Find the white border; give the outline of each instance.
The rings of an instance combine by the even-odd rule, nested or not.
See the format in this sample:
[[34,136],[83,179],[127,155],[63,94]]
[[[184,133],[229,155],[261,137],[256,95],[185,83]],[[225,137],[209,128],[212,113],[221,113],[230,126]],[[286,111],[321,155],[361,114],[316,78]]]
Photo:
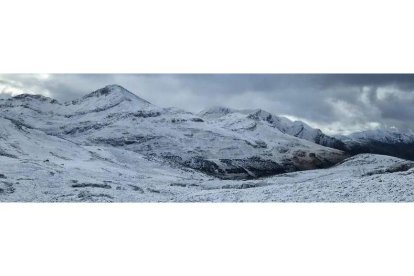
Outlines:
[[337,1],[322,0],[256,1],[216,0],[204,1],[180,0],[171,1],[163,0],[142,1],[130,0],[106,1],[77,0],[67,1],[38,0],[2,1],[0,21],[2,39],[0,45],[0,73],[213,73],[334,73],[366,73],[413,72],[414,63],[412,29],[414,22],[411,1],[396,0],[392,1],[363,1],[359,0]]
[[5,275],[221,275],[412,275],[411,249],[414,245],[414,241],[411,237],[414,229],[411,217],[413,204],[193,204],[5,204],[1,206],[2,216],[0,257]]

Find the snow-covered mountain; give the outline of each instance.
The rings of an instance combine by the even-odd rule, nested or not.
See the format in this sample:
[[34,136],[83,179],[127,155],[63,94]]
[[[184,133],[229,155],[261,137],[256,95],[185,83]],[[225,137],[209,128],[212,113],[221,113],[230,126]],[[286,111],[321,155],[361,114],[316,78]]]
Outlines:
[[379,128],[376,129],[354,133],[348,136],[349,139],[356,142],[371,141],[375,141],[379,142],[392,144],[403,143],[407,144],[410,143],[414,143],[414,132],[402,132],[396,129],[383,129]]
[[380,129],[376,129],[354,133],[348,136],[337,136],[336,138],[342,141],[345,145],[345,150],[352,154],[365,153],[371,153],[388,155],[402,158],[410,160],[414,160],[414,134],[412,131],[402,132],[396,129]]
[[[280,131],[266,123],[258,123],[256,131],[243,131],[227,127],[227,124],[235,124],[231,118],[225,123],[208,120],[194,114],[174,108],[162,108],[155,106],[123,88],[117,85],[110,85],[71,102],[63,103],[42,96],[22,95],[0,102],[0,117],[43,134],[68,141],[79,146],[110,146],[141,154],[147,157],[163,159],[171,164],[193,169],[221,178],[253,178],[292,171],[326,167],[335,164],[346,157],[343,152],[315,144]],[[249,119],[246,123],[256,121],[256,119]],[[14,150],[5,148],[5,152]],[[23,153],[31,155],[30,151]]]
[[249,122],[253,125],[257,123],[264,124],[277,129],[283,133],[299,138],[310,141],[317,144],[328,147],[343,150],[344,146],[343,142],[338,139],[329,136],[325,134],[319,129],[313,128],[301,121],[292,121],[285,117],[275,115],[261,109],[251,110],[239,110],[222,107],[214,107],[202,111],[199,115],[203,118],[220,122],[232,121],[233,117],[238,117],[241,121]]

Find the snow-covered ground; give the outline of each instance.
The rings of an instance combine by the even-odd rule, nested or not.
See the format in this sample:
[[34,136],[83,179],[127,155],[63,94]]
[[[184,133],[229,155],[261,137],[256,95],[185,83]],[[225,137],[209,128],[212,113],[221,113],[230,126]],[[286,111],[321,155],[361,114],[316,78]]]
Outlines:
[[234,110],[223,108],[214,108],[195,114],[174,108],[162,108],[155,106],[117,85],[112,85],[96,91],[80,99],[65,103],[37,95],[22,95],[6,100],[0,100],[0,201],[54,202],[58,201],[115,202],[138,202],[169,201],[180,202],[287,201],[413,201],[413,162],[382,155],[364,154],[351,157],[342,151],[324,146],[338,141],[302,123],[275,116],[262,110]]
[[83,160],[67,160],[57,157],[46,162],[29,160],[20,160],[2,156],[0,160],[2,167],[0,178],[0,201],[63,202],[219,202],[375,202],[385,202],[414,201],[414,162],[381,155],[363,154],[355,156],[332,168],[312,170],[283,174],[271,177],[252,180],[223,180],[208,176],[190,169],[172,168],[155,160],[150,160],[140,155],[123,150],[108,148],[86,147],[85,151],[90,155]]
[[[229,181],[225,182],[212,181],[219,190],[203,191],[182,197],[182,201],[207,201],[266,202],[387,202],[414,201],[414,162],[387,156],[368,154],[362,154],[351,158],[340,164],[331,168],[289,173],[253,181]],[[212,183],[206,182],[205,184],[212,188]]]

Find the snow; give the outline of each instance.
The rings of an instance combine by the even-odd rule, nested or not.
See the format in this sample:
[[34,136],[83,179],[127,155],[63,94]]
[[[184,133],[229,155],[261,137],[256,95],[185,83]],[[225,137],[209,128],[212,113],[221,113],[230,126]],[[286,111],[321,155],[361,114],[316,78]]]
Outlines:
[[1,156],[0,160],[4,167],[2,173],[6,178],[0,180],[0,201],[11,201],[59,202],[76,201],[99,202],[269,202],[379,202],[414,201],[414,163],[392,157],[368,154],[354,157],[337,166],[330,168],[289,173],[261,179],[240,181],[216,179],[194,171],[166,166],[156,160],[149,160],[142,156],[127,151],[110,148],[86,148],[90,154],[90,160],[71,160],[57,159],[42,163],[15,159]]

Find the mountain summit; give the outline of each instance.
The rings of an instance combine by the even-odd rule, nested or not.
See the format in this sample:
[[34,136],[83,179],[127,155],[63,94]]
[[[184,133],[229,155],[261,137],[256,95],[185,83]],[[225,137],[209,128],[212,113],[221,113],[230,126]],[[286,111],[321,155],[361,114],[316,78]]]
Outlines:
[[68,106],[72,113],[79,114],[94,112],[99,112],[111,109],[111,111],[115,111],[112,108],[117,107],[118,111],[122,111],[127,112],[127,111],[134,112],[134,111],[155,108],[155,106],[119,85],[113,84],[104,87],[88,94],[79,99],[66,103],[66,106]]
[[88,94],[81,98],[85,99],[93,97],[121,97],[125,99],[136,100],[150,104],[149,102],[143,99],[121,86],[117,84],[111,84],[113,85],[108,85],[102,88]]

